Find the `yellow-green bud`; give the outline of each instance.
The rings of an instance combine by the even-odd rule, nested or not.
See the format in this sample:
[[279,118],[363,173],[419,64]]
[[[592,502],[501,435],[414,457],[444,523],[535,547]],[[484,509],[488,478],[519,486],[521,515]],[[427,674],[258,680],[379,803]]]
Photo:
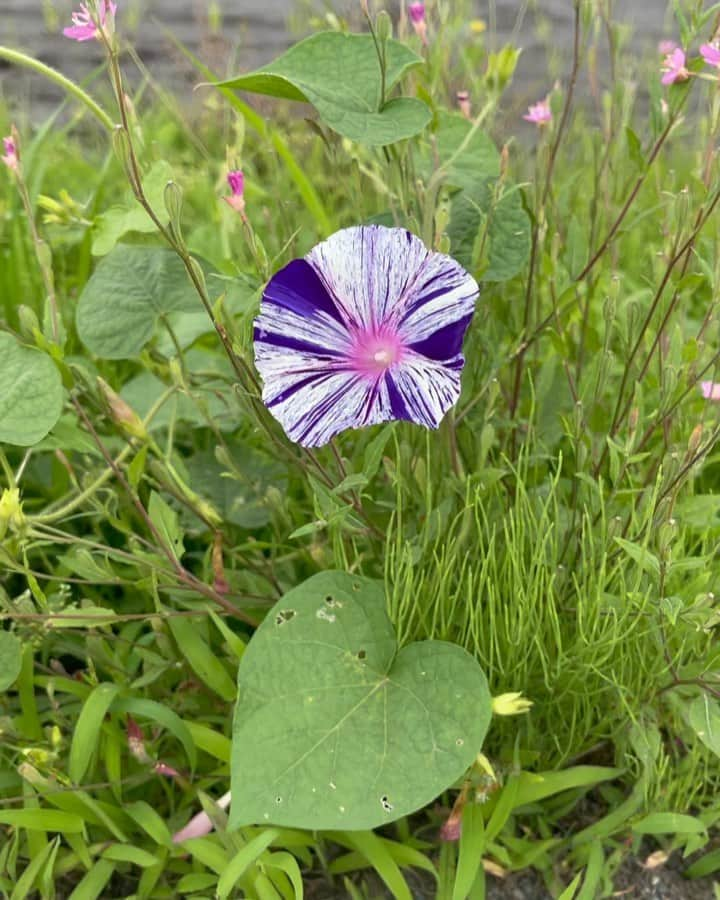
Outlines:
[[522,697],[521,692],[510,692],[496,696],[492,700],[492,712],[496,715],[507,716],[523,714],[528,712],[533,705],[531,701]]
[[0,497],[0,540],[4,537],[9,527],[14,532],[19,531],[25,523],[25,519],[22,509],[22,504],[20,497],[19,489],[15,488],[11,489],[5,489]]

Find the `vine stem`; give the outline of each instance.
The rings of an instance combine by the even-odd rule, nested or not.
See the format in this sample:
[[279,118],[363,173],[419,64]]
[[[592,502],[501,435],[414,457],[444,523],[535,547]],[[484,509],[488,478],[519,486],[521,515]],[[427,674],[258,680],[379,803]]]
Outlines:
[[[580,3],[575,2],[573,50],[573,59],[568,88],[558,128],[550,149],[546,176],[537,217],[533,228],[528,276],[525,295],[523,330],[527,331],[530,321],[536,265],[541,226],[544,221],[544,209],[549,196],[555,166],[560,146],[568,123],[580,66],[580,48],[581,20]],[[516,357],[515,370],[509,408],[510,419],[514,419],[520,399],[525,356],[530,343],[525,341]],[[514,453],[516,431],[513,430],[512,444]],[[554,312],[549,320],[553,320]]]
[[180,562],[158,530],[137,494],[130,485],[120,468],[110,454],[79,401],[73,396],[71,401],[79,417],[83,422],[106,462],[121,485],[156,542],[170,563],[177,577],[189,587],[248,624],[258,626],[256,620],[236,607],[221,594],[189,572]]
[[17,65],[26,67],[42,75],[55,83],[80,102],[90,111],[107,130],[111,131],[115,128],[115,124],[109,115],[82,88],[55,69],[22,52],[0,45],[0,58]]

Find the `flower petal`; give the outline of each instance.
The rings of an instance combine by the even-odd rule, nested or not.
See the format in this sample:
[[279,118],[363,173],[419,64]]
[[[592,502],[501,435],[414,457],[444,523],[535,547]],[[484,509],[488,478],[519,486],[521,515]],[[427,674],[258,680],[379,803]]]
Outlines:
[[447,350],[443,355],[440,340],[435,341],[429,354],[436,359],[450,358],[460,352],[464,334],[473,312],[479,289],[476,281],[454,259],[438,253],[431,253],[416,276],[404,304],[401,316],[398,320],[398,335],[404,343],[416,349],[418,345],[441,331],[448,342]]
[[344,320],[351,327],[368,327],[382,322],[401,308],[416,275],[429,254],[421,239],[402,229],[371,225],[343,229],[315,247],[306,258],[322,281]]
[[306,447],[322,446],[341,431],[388,421],[394,417],[387,386],[384,378],[372,379],[356,373],[348,368],[329,371],[326,362],[318,360],[314,368],[309,360],[305,369],[297,368],[297,354],[278,355],[274,361],[275,374],[264,377],[263,399],[275,418],[280,422],[290,439]]
[[262,366],[264,346],[271,345],[297,351],[315,353],[330,357],[343,356],[350,348],[350,338],[340,319],[338,311],[314,270],[305,260],[294,260],[280,271],[271,279],[264,292],[259,315],[255,321],[255,335],[256,361],[261,375],[265,378]]
[[386,377],[392,412],[395,418],[405,419],[429,428],[437,428],[447,411],[456,404],[460,394],[460,372],[462,365],[462,357],[455,367],[409,352],[399,365],[393,368]]

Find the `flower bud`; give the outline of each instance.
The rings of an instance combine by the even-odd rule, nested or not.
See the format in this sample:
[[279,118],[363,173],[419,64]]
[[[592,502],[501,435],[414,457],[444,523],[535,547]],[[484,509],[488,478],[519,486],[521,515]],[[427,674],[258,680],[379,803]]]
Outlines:
[[97,379],[98,386],[108,407],[112,420],[131,436],[144,440],[147,436],[147,431],[141,419],[123,398],[114,391],[99,375]]
[[523,698],[521,692],[510,692],[497,696],[492,699],[492,710],[494,715],[507,716],[523,714],[528,712],[533,704],[530,700]]
[[23,526],[25,522],[25,517],[22,510],[22,504],[19,489],[15,488],[11,489],[5,489],[0,497],[0,539],[2,539],[9,529],[13,532],[18,532]]

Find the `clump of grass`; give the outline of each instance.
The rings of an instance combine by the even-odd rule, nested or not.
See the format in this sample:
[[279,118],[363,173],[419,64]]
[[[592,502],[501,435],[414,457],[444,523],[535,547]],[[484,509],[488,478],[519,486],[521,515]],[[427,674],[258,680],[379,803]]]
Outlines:
[[[230,862],[253,841],[268,841],[240,883],[247,896],[298,896],[297,883],[375,867],[396,897],[410,896],[399,866],[427,869],[449,897],[467,881],[468,854],[509,870],[535,865],[559,894],[556,859],[584,872],[581,898],[593,897],[621,859],[620,841],[652,833],[666,849],[699,850],[718,818],[720,654],[718,647],[718,408],[698,388],[717,373],[718,181],[713,150],[720,118],[713,87],[691,80],[660,94],[655,62],[648,66],[649,115],[625,86],[638,67],[616,39],[603,89],[594,66],[611,26],[609,8],[578,4],[574,47],[561,87],[551,92],[552,127],[504,147],[501,178],[519,183],[531,220],[529,258],[521,273],[504,283],[485,282],[469,339],[462,400],[435,436],[403,424],[343,436],[331,449],[301,455],[259,411],[243,372],[232,371],[209,325],[187,340],[168,317],[136,359],[116,361],[90,357],[74,329],[75,304],[94,266],[93,241],[107,224],[108,206],[133,207],[120,161],[88,131],[42,125],[23,146],[30,209],[49,245],[66,349],[58,358],[69,394],[59,426],[32,451],[3,447],[0,458],[7,487],[21,486],[27,526],[8,531],[3,541],[0,615],[25,645],[14,690],[0,696],[0,824],[0,889],[13,897],[76,890],[74,895],[159,897],[215,891]],[[283,593],[317,571],[334,567],[385,579],[389,610],[401,644],[431,638],[457,643],[481,661],[494,694],[520,691],[534,703],[529,716],[495,720],[485,749],[489,770],[476,769],[442,807],[374,833],[317,834],[250,828],[227,834],[225,814],[207,800],[227,790],[232,680],[254,626]],[[445,226],[450,198],[421,166],[437,149],[431,143],[377,152],[293,117],[266,120],[231,96],[224,108],[209,100],[198,123],[191,123],[148,81],[132,122],[144,173],[166,155],[184,197],[180,224],[186,246],[242,288],[240,300],[213,309],[234,354],[247,359],[258,290],[267,273],[306,251],[325,231],[383,214],[453,251]],[[479,30],[468,32],[464,5],[438,29],[422,69],[408,78],[411,88],[440,108],[467,86],[481,120],[505,144],[504,92],[518,57],[512,47],[491,54]],[[42,346],[46,285],[21,199],[8,179],[0,187],[0,305],[4,328]],[[220,146],[244,164],[250,233],[219,200],[224,169]],[[169,838],[203,804],[212,812],[216,834],[179,849]],[[697,3],[686,3],[678,23],[686,46],[707,39],[712,25]],[[437,848],[437,830],[455,801],[464,838]],[[98,389],[97,375],[115,387],[143,424],[129,434],[112,394]],[[481,229],[472,248],[472,266],[481,278],[488,233]],[[144,750],[128,741],[128,717],[140,723]],[[710,853],[691,874],[711,874],[717,861]],[[578,92],[586,68],[594,77],[590,99]],[[123,240],[146,244],[148,232],[130,228]],[[573,813],[589,792],[589,821]],[[473,896],[482,896],[482,875],[472,871]],[[160,762],[179,773],[171,779],[157,775]]]

